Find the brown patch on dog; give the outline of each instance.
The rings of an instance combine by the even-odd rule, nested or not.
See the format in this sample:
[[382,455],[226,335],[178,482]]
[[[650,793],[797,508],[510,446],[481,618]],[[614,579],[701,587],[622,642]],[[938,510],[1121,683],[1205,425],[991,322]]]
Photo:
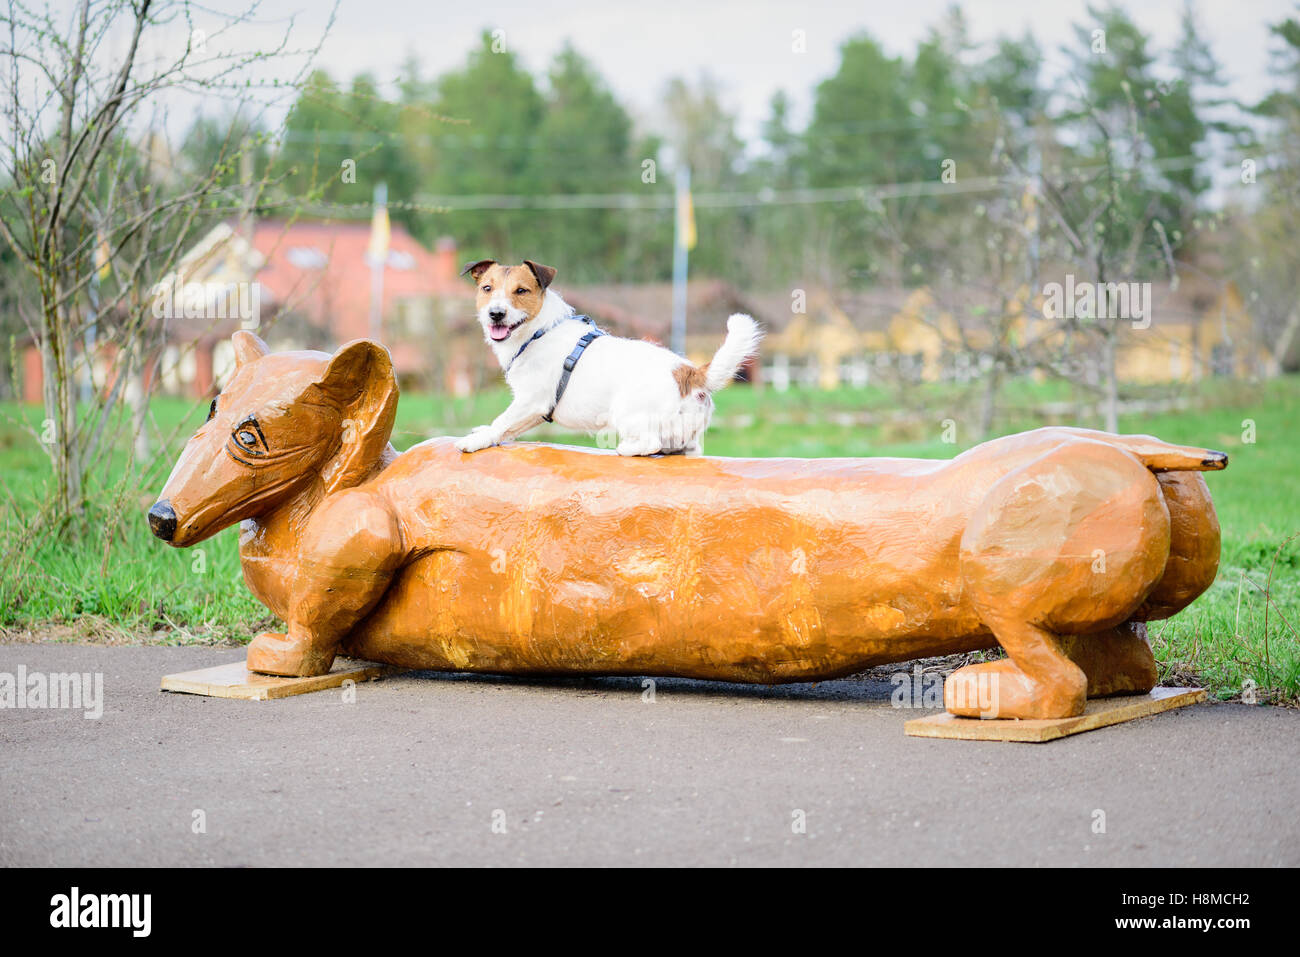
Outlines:
[[494,262],[477,274],[476,309],[481,310],[499,290],[505,290],[514,307],[525,311],[531,319],[539,313],[543,303],[546,290],[532,269],[527,265],[509,266]]
[[703,366],[697,367],[689,363],[683,363],[674,369],[673,377],[678,386],[680,395],[684,398],[695,390],[703,390],[707,395],[707,378],[708,362]]

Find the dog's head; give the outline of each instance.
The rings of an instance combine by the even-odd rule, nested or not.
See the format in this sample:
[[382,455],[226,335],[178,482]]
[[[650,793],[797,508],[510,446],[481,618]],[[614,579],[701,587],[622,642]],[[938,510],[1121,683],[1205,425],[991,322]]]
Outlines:
[[541,312],[545,303],[547,290],[556,273],[554,268],[526,260],[520,265],[504,265],[491,260],[480,260],[466,266],[461,275],[469,274],[477,284],[476,302],[477,314],[488,342],[500,344],[532,333],[531,325]]
[[265,343],[251,332],[240,330],[233,337],[236,369],[228,385],[212,403],[207,420],[187,443],[148,518],[155,535],[179,548],[194,544],[235,523],[262,515],[318,481],[325,493],[362,482],[382,458],[393,424],[398,393],[388,351],[370,340],[356,340],[341,347],[333,356],[318,352],[270,353]]

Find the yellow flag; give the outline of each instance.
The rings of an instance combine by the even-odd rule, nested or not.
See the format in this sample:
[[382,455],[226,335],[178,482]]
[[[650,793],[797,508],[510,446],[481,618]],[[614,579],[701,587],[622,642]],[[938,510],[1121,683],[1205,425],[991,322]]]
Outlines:
[[1038,223],[1037,208],[1037,192],[1035,184],[1031,181],[1026,186],[1021,203],[1025,216],[1025,225],[1027,230],[1031,232],[1036,231]]
[[107,278],[112,272],[109,243],[101,230],[98,234],[98,242],[94,259],[97,278],[101,281]]
[[373,263],[385,263],[388,254],[390,242],[390,223],[386,206],[379,205],[374,208],[368,253],[369,260]]
[[677,208],[679,234],[683,239],[683,245],[688,250],[694,249],[697,241],[697,236],[692,197],[688,189],[679,194],[678,209]]

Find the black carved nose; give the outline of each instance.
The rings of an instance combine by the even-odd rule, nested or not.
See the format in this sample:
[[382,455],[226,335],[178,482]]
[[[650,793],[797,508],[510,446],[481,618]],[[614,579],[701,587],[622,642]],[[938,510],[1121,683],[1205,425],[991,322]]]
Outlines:
[[176,515],[170,503],[165,499],[154,504],[148,512],[148,518],[151,529],[156,537],[168,542],[172,541],[176,527]]
[[489,318],[495,321],[502,321],[506,316],[506,310],[502,308],[493,308],[488,311]]

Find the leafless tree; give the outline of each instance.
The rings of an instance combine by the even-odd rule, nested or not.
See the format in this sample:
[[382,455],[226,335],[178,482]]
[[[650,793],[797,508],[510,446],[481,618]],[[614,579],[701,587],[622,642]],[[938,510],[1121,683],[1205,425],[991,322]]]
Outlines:
[[[1159,201],[1151,182],[1154,167],[1139,110],[1129,93],[1122,131],[1114,129],[1114,118],[1093,106],[1082,91],[1079,95],[1082,111],[1092,125],[1101,162],[1082,164],[1061,153],[1044,161],[1041,171],[1021,170],[1034,178],[1045,219],[1041,231],[1044,261],[1073,265],[1082,272],[1078,279],[1104,291],[1113,283],[1133,282],[1161,268],[1176,282],[1175,265],[1167,231],[1159,216]],[[1120,330],[1130,317],[1115,315],[1098,300],[1095,315],[1050,316],[1065,340],[1071,340],[1071,348],[1059,351],[1052,371],[1081,386],[1100,388],[1104,429],[1117,432],[1119,408],[1118,359]]]
[[[21,268],[23,313],[42,360],[46,419],[38,437],[50,456],[54,481],[52,514],[65,519],[83,506],[85,477],[99,462],[121,422],[139,428],[141,416],[122,416],[123,400],[156,345],[151,288],[173,269],[190,242],[216,219],[243,214],[265,190],[267,177],[252,185],[235,174],[246,152],[258,146],[247,140],[225,143],[211,169],[189,169],[170,146],[170,111],[192,111],[196,103],[215,96],[253,111],[269,111],[300,88],[324,33],[311,46],[293,47],[294,22],[276,26],[277,41],[268,47],[247,42],[249,36],[265,35],[257,3],[230,15],[187,0],[80,0],[65,25],[56,9],[35,10],[11,0],[0,20],[0,234]],[[104,381],[91,358],[95,351],[115,357],[110,381]]]

